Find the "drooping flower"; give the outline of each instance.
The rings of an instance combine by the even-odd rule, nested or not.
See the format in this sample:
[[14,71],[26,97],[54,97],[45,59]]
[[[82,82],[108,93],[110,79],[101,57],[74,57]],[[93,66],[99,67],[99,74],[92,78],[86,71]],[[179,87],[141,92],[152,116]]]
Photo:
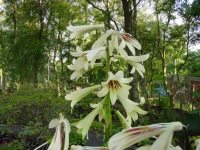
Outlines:
[[196,150],[200,150],[200,139],[197,139],[195,142]]
[[81,77],[86,73],[91,70],[99,67],[102,67],[104,65],[101,63],[95,63],[92,69],[91,65],[90,63],[87,70],[84,68],[80,68],[76,70],[71,67],[68,66],[69,69],[75,71],[71,74],[70,78],[71,80],[75,80],[76,79],[77,80]]
[[56,128],[56,131],[49,147],[48,146],[48,150],[59,150],[63,149],[64,150],[68,150],[69,144],[69,135],[70,129],[71,131],[70,125],[67,119],[64,118],[62,114],[60,114],[60,118],[59,119],[55,119],[51,120],[51,122],[49,124],[49,128]]
[[147,112],[143,110],[139,107],[138,106],[139,104],[132,101],[127,98],[126,98],[119,96],[119,100],[122,105],[124,108],[127,114],[127,116],[129,116],[134,120],[132,121],[136,121],[138,118],[138,114],[144,115],[148,113]]
[[73,59],[72,64],[70,65],[68,65],[68,69],[76,71],[83,69],[88,70],[88,61],[85,56],[82,56],[76,59]]
[[82,138],[84,138],[88,133],[90,127],[94,119],[99,113],[103,106],[102,103],[97,103],[99,104],[91,105],[92,109],[93,108],[95,109],[86,116],[86,117],[79,121],[79,122],[73,124],[78,128],[78,132],[82,134]]
[[[127,33],[120,33],[119,31],[111,30],[107,30],[105,34],[103,35],[96,41],[94,43],[92,46],[92,50],[94,48],[105,46],[106,42],[107,44],[107,39],[108,37],[114,35],[112,36],[116,36],[119,40],[121,40],[120,46],[121,44],[121,49],[125,48],[126,45],[134,56],[135,54],[135,48],[138,48],[136,49],[141,50],[141,46],[140,43],[129,34]],[[120,45],[115,45],[115,48],[118,49],[117,47]],[[117,44],[117,40],[114,40],[115,44]]]
[[132,69],[130,73],[133,74],[135,71],[136,69],[138,72],[141,76],[142,77],[144,77],[143,73],[145,72],[145,69],[143,65],[142,66],[142,62],[146,61],[149,57],[149,54],[137,56],[129,56],[126,54],[124,54],[120,56],[118,55],[114,56],[117,58],[123,58],[126,62],[127,63],[131,65],[132,65]]
[[104,147],[97,147],[87,146],[73,145],[71,146],[71,150],[108,150],[108,148]]
[[102,24],[98,24],[100,25],[85,25],[75,26],[71,26],[71,25],[66,28],[71,32],[73,33],[70,35],[70,39],[73,39],[79,35],[79,34],[88,32],[94,30],[100,29],[104,29],[104,25]]
[[150,150],[168,150],[171,144],[171,140],[173,135],[173,132],[176,131],[182,130],[183,126],[180,122],[174,122],[170,123],[162,123],[145,126],[137,127],[132,128],[124,130],[112,136],[108,142],[108,144],[109,150],[123,150],[145,139],[153,136],[160,135],[154,144],[152,145]]
[[90,70],[94,68],[102,66],[102,64],[100,63],[95,63],[97,59],[104,58],[105,56],[105,47],[101,47],[93,50],[83,51],[82,51],[80,47],[77,47],[76,50],[76,52],[70,52],[71,55],[75,57],[77,57],[77,59],[73,59],[72,64],[67,66],[70,70],[74,71],[71,76],[70,79],[72,80],[76,79],[77,80],[85,73]]
[[118,117],[123,128],[124,129],[131,128],[132,119],[129,115],[127,118],[123,118],[125,117],[118,111],[116,111],[116,113]]
[[123,77],[124,75],[122,71],[119,71],[115,74],[114,74],[111,72],[108,73],[108,78],[106,82],[102,82],[102,88],[99,92],[98,90],[97,94],[100,98],[101,97],[105,96],[108,92],[109,93],[112,105],[114,105],[116,101],[119,97],[119,96],[122,97],[127,98],[129,94],[129,91],[131,87],[132,86],[128,86],[127,83],[129,83],[133,80],[132,76],[131,78],[125,78]]
[[92,69],[93,68],[95,63],[97,59],[105,58],[106,56],[106,48],[104,47],[98,47],[100,48],[92,49],[93,50],[88,50],[86,55],[87,59],[91,64]]
[[[143,146],[136,149],[137,150],[154,150],[152,149],[151,149],[151,145],[145,145],[147,146]],[[179,146],[177,146],[175,147],[171,145],[169,149],[166,150],[181,150],[183,149]]]
[[71,108],[73,108],[73,106],[83,98],[85,97],[96,90],[102,86],[100,85],[96,85],[94,86],[93,86],[79,90],[78,90],[66,95],[65,98],[67,100],[72,101],[71,104]]

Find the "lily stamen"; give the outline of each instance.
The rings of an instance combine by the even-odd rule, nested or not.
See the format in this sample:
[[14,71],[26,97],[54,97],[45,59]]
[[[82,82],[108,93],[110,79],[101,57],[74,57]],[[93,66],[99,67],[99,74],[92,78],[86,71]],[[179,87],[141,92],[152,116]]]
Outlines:
[[110,80],[108,83],[108,88],[110,89],[114,89],[118,90],[120,87],[121,89],[121,87],[120,83],[116,80]]

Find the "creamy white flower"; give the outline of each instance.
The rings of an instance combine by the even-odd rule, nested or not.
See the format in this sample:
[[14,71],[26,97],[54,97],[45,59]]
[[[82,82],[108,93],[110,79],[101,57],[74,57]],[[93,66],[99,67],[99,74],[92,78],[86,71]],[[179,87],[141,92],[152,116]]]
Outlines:
[[62,147],[63,149],[64,150],[68,150],[69,144],[69,135],[70,129],[71,131],[70,125],[67,119],[64,118],[62,114],[60,114],[60,118],[59,119],[55,119],[51,120],[51,122],[49,124],[49,128],[56,128],[56,131],[49,147],[48,146],[48,150],[61,150]]
[[108,148],[104,147],[97,147],[87,146],[73,145],[71,146],[71,150],[108,150]]
[[116,58],[123,58],[126,62],[127,63],[131,65],[132,65],[132,69],[130,73],[133,74],[135,71],[136,69],[138,72],[141,76],[142,77],[144,77],[143,73],[145,72],[145,69],[143,65],[141,64],[149,58],[149,54],[137,56],[129,56],[126,54],[124,54],[120,56],[118,55],[113,56]]
[[71,36],[70,34],[70,39],[72,39],[76,38],[79,34],[88,32],[94,30],[100,29],[104,29],[104,25],[102,24],[98,24],[100,25],[85,25],[75,26],[71,26],[71,25],[67,27],[68,30],[72,32]]
[[73,101],[71,103],[71,108],[73,108],[73,106],[83,98],[85,97],[96,90],[102,86],[100,85],[97,85],[93,86],[86,88],[78,90],[75,91],[71,93],[66,95],[65,98],[67,100]]
[[[147,146],[143,146],[136,149],[137,150],[152,150],[151,147],[151,145],[145,145]],[[169,149],[165,149],[168,150],[182,150],[180,146],[177,146],[175,147],[171,145]]]
[[143,110],[139,107],[138,106],[139,104],[132,101],[127,98],[123,97],[120,95],[119,96],[119,100],[120,102],[123,106],[127,114],[127,116],[129,116],[134,120],[132,121],[136,121],[138,118],[138,114],[144,115],[148,113],[147,112]]
[[[111,30],[107,30],[105,34],[103,35],[96,41],[95,42],[92,46],[92,50],[94,48],[105,46],[105,45],[107,42],[108,37],[112,35],[116,36],[117,38],[121,40],[120,47],[120,49],[124,49],[126,45],[132,53],[134,56],[135,54],[135,48],[139,49],[140,51],[141,47],[140,43],[129,34],[127,33],[120,33],[119,31]],[[114,44],[117,44],[117,42],[116,38],[113,40]],[[118,49],[118,46],[120,45],[115,45],[115,48]]]
[[[86,73],[91,70],[95,68],[101,67],[104,65],[101,63],[95,63],[92,69],[91,64],[89,64],[87,71],[85,68],[81,68],[80,70],[80,68],[76,70],[75,69],[72,71],[75,71],[71,74],[70,79],[73,80],[77,80],[81,77]],[[69,67],[71,71],[73,69],[68,66],[68,69]]]
[[173,132],[176,131],[182,130],[183,126],[180,122],[173,122],[171,123],[163,123],[155,124],[147,126],[136,127],[124,130],[112,136],[108,142],[108,144],[109,150],[123,150],[145,139],[156,135],[160,135],[159,137],[153,145],[152,145],[150,150],[168,150],[171,144],[171,140],[173,135]]
[[86,56],[87,52],[86,51],[82,51],[82,50],[81,48],[77,46],[76,49],[76,51],[74,52],[70,52],[71,55],[75,57],[79,57],[77,59],[73,59],[72,64],[70,65],[68,65],[68,67],[70,70],[74,70],[76,71],[80,70],[84,68],[86,70],[88,70],[88,61]]
[[83,119],[76,123],[73,124],[78,128],[78,133],[81,133],[82,134],[82,138],[84,138],[88,133],[90,127],[94,119],[99,113],[103,106],[101,103],[99,103],[95,105],[90,105],[94,108],[96,108],[91,112]]
[[91,62],[91,67],[93,68],[95,63],[97,59],[105,58],[106,56],[106,48],[104,47],[100,47],[95,49],[89,50],[88,49],[86,56],[88,61]]
[[72,64],[67,66],[70,70],[74,71],[71,76],[70,79],[72,80],[76,79],[77,80],[85,73],[90,70],[94,68],[102,66],[102,64],[100,63],[95,63],[97,59],[99,59],[104,58],[106,54],[105,53],[105,47],[101,47],[96,49],[86,51],[82,51],[80,47],[77,47],[76,50],[76,52],[71,52],[71,55],[75,57],[79,57],[77,59],[73,59]]
[[126,117],[128,118],[124,118],[124,116],[118,111],[116,111],[116,113],[119,119],[121,124],[124,129],[131,128],[131,126],[132,120],[130,116]]
[[200,139],[197,139],[195,142],[196,150],[200,150]]
[[140,105],[146,104],[145,103],[145,99],[146,98],[142,97],[140,99]]
[[87,52],[82,50],[78,45],[76,48],[76,51],[70,51],[70,54],[75,57],[79,57],[83,56],[87,54]]
[[84,56],[82,56],[76,59],[73,59],[72,64],[67,66],[68,68],[68,69],[77,71],[83,69],[88,70],[88,64],[89,66],[87,58]]
[[102,86],[103,88],[99,91],[97,93],[98,97],[102,97],[106,95],[108,93],[109,93],[112,105],[114,105],[116,101],[119,97],[120,96],[126,98],[128,97],[130,88],[132,87],[127,85],[127,83],[129,83],[133,80],[132,76],[131,78],[125,78],[123,77],[124,75],[122,71],[119,71],[115,74],[114,74],[111,72],[108,73],[108,78],[106,82],[102,82]]

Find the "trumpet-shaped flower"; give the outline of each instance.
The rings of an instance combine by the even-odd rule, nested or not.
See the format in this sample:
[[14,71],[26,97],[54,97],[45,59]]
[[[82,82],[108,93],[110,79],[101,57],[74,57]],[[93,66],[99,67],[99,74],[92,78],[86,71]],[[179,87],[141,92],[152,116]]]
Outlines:
[[59,119],[55,119],[51,120],[51,122],[49,124],[49,128],[56,128],[56,131],[53,138],[51,143],[49,147],[48,146],[48,150],[59,150],[63,149],[64,150],[68,150],[69,144],[69,133],[71,129],[70,130],[70,125],[67,119],[64,118],[62,114],[61,114]]
[[[70,79],[72,80],[76,79],[77,81],[81,76],[82,78],[82,74],[83,75],[89,71],[96,68],[101,67],[104,65],[101,63],[95,63],[93,67],[93,69],[89,63],[89,65],[87,70],[84,68],[80,68],[76,70],[74,68],[74,72],[71,74]],[[68,69],[69,67],[71,71],[73,69],[68,66]]]
[[98,96],[101,97],[105,96],[108,92],[110,95],[110,97],[112,105],[114,105],[116,101],[119,97],[122,97],[127,98],[129,94],[129,89],[130,91],[131,86],[128,86],[127,83],[129,83],[133,80],[132,76],[131,78],[125,78],[123,77],[124,75],[122,71],[119,71],[115,74],[114,74],[111,72],[108,73],[108,78],[106,82],[102,82],[102,86],[103,88],[99,91],[97,93]]
[[86,57],[84,56],[82,56],[76,59],[73,59],[72,64],[70,65],[68,65],[68,67],[70,70],[74,70],[75,71],[83,69],[88,70],[88,61]]
[[139,104],[132,101],[126,98],[119,96],[119,100],[120,102],[123,106],[127,114],[127,116],[129,116],[134,120],[132,121],[136,121],[138,118],[138,114],[144,115],[148,113],[147,112],[143,110],[139,107],[138,106]]
[[87,134],[92,123],[94,119],[99,113],[103,106],[102,103],[97,103],[99,104],[93,105],[90,106],[94,108],[94,110],[88,114],[85,118],[76,123],[73,124],[78,128],[78,132],[82,134],[82,138],[84,138]]
[[[136,149],[137,150],[151,150],[151,145],[146,145],[148,146],[143,146]],[[166,150],[182,150],[180,146],[177,146],[175,147],[171,145],[169,149]]]
[[200,139],[198,139],[195,141],[196,149],[196,150],[200,150]]
[[94,91],[101,87],[101,85],[97,85],[93,86],[79,90],[78,90],[66,95],[65,98],[67,100],[73,101],[71,103],[71,108],[73,108],[73,106],[83,98],[85,97]]
[[132,121],[130,116],[126,117],[128,118],[124,118],[124,116],[118,111],[116,111],[116,113],[119,119],[121,124],[124,129],[131,128],[131,125]]
[[[111,30],[107,30],[105,34],[103,35],[96,41],[95,42],[92,47],[92,49],[95,48],[105,46],[108,37],[114,35],[112,36],[116,36],[116,37],[121,40],[121,44],[120,42],[121,48],[119,49],[124,49],[126,45],[134,56],[135,54],[135,48],[138,48],[136,49],[141,50],[141,46],[140,43],[129,34],[127,33],[120,33],[119,31]],[[120,46],[115,44],[117,44],[117,40],[114,40],[115,48],[118,49],[117,47]]]
[[95,49],[89,50],[88,49],[86,56],[88,61],[91,62],[91,67],[93,68],[95,63],[97,59],[104,58],[106,57],[106,51],[105,47],[100,47]]
[[77,46],[76,49],[76,51],[74,52],[70,52],[71,55],[75,57],[79,57],[77,59],[73,59],[72,64],[73,65],[68,65],[68,68],[71,70],[81,70],[83,68],[86,70],[88,70],[88,61],[86,57],[87,51],[82,51],[82,50],[81,48]]
[[123,131],[112,136],[108,142],[109,150],[122,150],[127,148],[145,139],[156,135],[160,135],[160,136],[153,145],[152,145],[150,150],[169,150],[170,144],[171,146],[171,141],[173,134],[174,131],[177,131],[182,130],[183,126],[180,122],[173,122],[171,123],[167,123],[153,124],[153,125],[137,127],[124,130]]
[[73,33],[70,35],[70,39],[72,39],[76,38],[79,34],[88,32],[94,30],[100,29],[104,29],[104,25],[102,24],[98,24],[100,25],[87,25],[73,26],[68,26],[67,29],[71,32]]
[[120,56],[117,55],[114,57],[119,58],[123,58],[126,62],[127,63],[131,65],[132,65],[132,69],[130,73],[132,73],[132,75],[135,71],[136,69],[138,72],[141,76],[142,77],[144,77],[143,74],[145,71],[145,69],[143,65],[142,66],[142,62],[146,61],[149,57],[149,54],[138,56],[129,56],[126,54],[124,54]]
[[73,59],[72,64],[67,66],[69,67],[68,68],[73,71],[74,71],[71,76],[70,79],[72,80],[76,79],[77,80],[85,73],[93,68],[102,66],[102,64],[100,63],[95,63],[96,60],[105,57],[105,47],[98,48],[93,50],[83,51],[82,51],[80,47],[77,47],[76,50],[76,52],[71,52],[71,55],[75,57],[79,57],[77,59]]
[[72,145],[71,148],[71,150],[108,150],[108,148],[104,147],[98,147],[84,146],[76,145]]

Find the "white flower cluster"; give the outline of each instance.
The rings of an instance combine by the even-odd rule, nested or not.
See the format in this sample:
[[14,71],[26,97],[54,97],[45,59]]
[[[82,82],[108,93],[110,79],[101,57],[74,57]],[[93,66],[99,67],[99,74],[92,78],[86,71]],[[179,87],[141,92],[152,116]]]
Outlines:
[[[132,69],[130,73],[134,73],[136,69],[142,78],[145,71],[145,69],[142,63],[149,58],[149,54],[137,56],[136,55],[135,49],[141,50],[141,44],[129,34],[125,33],[121,33],[117,31],[111,30],[107,30],[104,34],[93,43],[90,50],[83,51],[80,47],[77,47],[75,52],[69,52],[74,58],[72,64],[67,66],[70,70],[74,71],[70,78],[78,80],[83,74],[92,69],[98,67],[103,67],[103,62],[108,56],[110,60],[109,65],[111,65],[113,61],[117,61],[123,59],[126,63],[131,65]],[[86,88],[78,90],[66,95],[64,99],[71,101],[71,107],[72,107],[83,98],[95,91],[96,91],[98,97],[104,97],[102,101],[98,104],[92,105],[93,111],[82,120],[74,124],[82,135],[83,139],[87,134],[89,129],[95,117],[99,114],[99,119],[105,119],[105,111],[103,106],[104,104],[106,95],[109,95],[109,98],[112,105],[114,105],[117,99],[121,103],[125,110],[127,115],[125,121],[128,125],[130,127],[132,120],[135,121],[138,119],[138,113],[143,115],[147,113],[139,107],[139,103],[134,102],[128,98],[131,86],[127,85],[134,79],[132,77],[128,78],[124,78],[124,74],[121,70],[113,74],[110,70],[108,73],[108,78],[106,82]],[[90,25],[88,26],[69,26],[68,30],[72,32],[71,39],[76,38],[80,34],[88,32],[92,30],[103,29],[103,25]],[[127,53],[125,49],[127,46],[132,55],[130,57]],[[144,103],[144,99],[142,96],[141,99],[142,103]],[[95,62],[98,60],[98,63]]]
[[[128,98],[131,86],[129,84],[133,79],[132,77],[128,78],[124,78],[124,73],[120,70],[113,74],[110,70],[108,73],[108,77],[106,81],[96,85],[75,91],[65,96],[65,99],[71,101],[71,108],[83,98],[95,91],[98,97],[104,97],[102,101],[96,104],[89,104],[94,109],[87,116],[78,122],[73,124],[73,125],[77,127],[83,138],[86,136],[91,125],[96,116],[99,116],[100,121],[106,117],[105,105],[107,98],[112,105],[114,105],[118,99],[124,108],[126,113],[126,118],[117,110],[115,111],[121,122],[123,127],[128,128],[112,136],[108,142],[108,147],[94,147],[74,145],[71,146],[71,150],[123,150],[143,140],[153,136],[158,136],[152,145],[147,145],[137,148],[137,150],[181,150],[180,146],[172,147],[171,142],[174,131],[182,130],[183,126],[180,122],[162,123],[131,128],[132,119],[135,122],[138,118],[138,114],[145,115],[147,112],[143,110],[138,106],[145,103],[145,99],[141,96],[140,103],[136,103]],[[71,52],[71,55],[75,57],[71,65],[67,65],[69,69],[74,71],[70,78],[78,80],[85,73],[91,69],[98,67],[102,67],[103,65],[100,60],[106,59],[109,55],[111,61],[109,65],[115,60],[122,59],[128,64],[132,65],[132,69],[130,73],[134,73],[136,69],[142,78],[145,71],[142,62],[148,59],[149,55],[135,56],[135,47],[139,50],[141,49],[140,43],[130,35],[126,33],[121,33],[117,31],[109,30],[95,41],[90,50],[84,51],[79,47],[76,48],[76,52]],[[67,150],[69,147],[69,139],[70,125],[67,119],[66,120],[61,114],[59,119],[54,119],[49,123],[49,128],[56,128],[56,131],[50,145],[49,144],[48,150]],[[98,29],[103,29],[103,25],[94,25],[90,26],[69,26],[68,30],[72,32],[70,38],[73,39],[79,34]],[[127,47],[133,55],[129,56],[125,50],[125,47]],[[200,145],[199,139],[196,142],[197,149],[199,150]],[[49,142],[46,142],[34,150],[37,150]],[[98,59],[100,63],[95,63]]]

